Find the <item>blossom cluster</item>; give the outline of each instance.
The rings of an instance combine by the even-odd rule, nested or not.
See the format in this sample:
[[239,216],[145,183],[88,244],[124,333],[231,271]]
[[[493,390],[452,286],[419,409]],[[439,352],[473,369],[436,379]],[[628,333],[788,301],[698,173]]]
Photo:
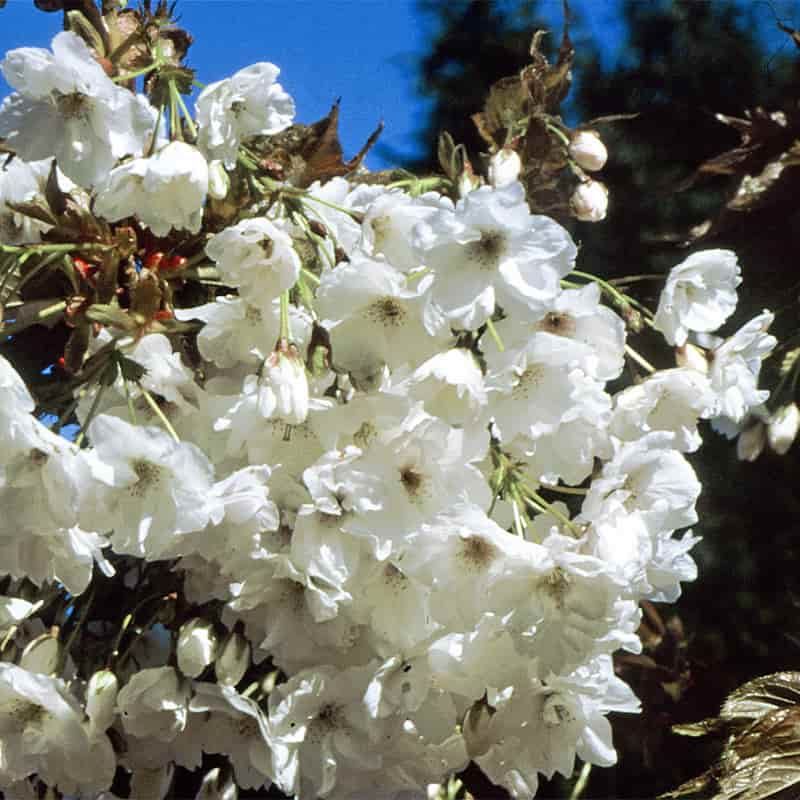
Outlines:
[[[163,797],[177,767],[198,771],[206,754],[224,754],[231,773],[209,772],[201,796],[226,797],[226,780],[248,790],[271,786],[298,798],[419,797],[472,762],[516,799],[534,796],[541,776],[572,775],[576,758],[605,767],[616,761],[608,712],[638,712],[638,699],[613,670],[614,651],[639,652],[640,601],[674,601],[697,570],[690,554],[700,484],[687,457],[701,445],[698,422],[738,423],[766,398],[756,385],[760,364],[774,345],[767,311],[706,350],[699,345],[735,311],[740,268],[729,250],[698,251],[671,271],[654,316],[599,278],[576,269],[577,248],[567,230],[551,218],[531,213],[522,186],[509,175],[460,193],[450,185],[423,192],[413,180],[372,184],[366,172],[317,180],[304,189],[261,172],[255,145],[290,128],[295,108],[271,63],[256,64],[202,90],[193,117],[181,122],[177,104],[169,126],[149,98],[113,82],[80,36],[68,30],[55,36],[51,52],[28,47],[8,53],[1,69],[15,91],[0,107],[0,135],[15,156],[0,171],[0,242],[8,252],[56,253],[57,221],[25,213],[54,188],[109,233],[107,239],[71,240],[63,256],[83,303],[66,304],[74,330],[88,331],[81,361],[62,368],[80,433],[72,442],[46,426],[30,390],[11,363],[0,357],[0,570],[8,576],[0,603],[0,787],[6,796],[34,797],[36,780],[69,795],[110,798],[120,772],[130,773],[130,797]],[[678,365],[656,370],[628,342],[633,315],[677,349]],[[94,615],[89,596],[112,582],[134,596],[128,619]],[[69,642],[37,621],[41,608],[62,601],[70,607]],[[157,613],[144,625],[135,604],[149,602],[155,585]],[[625,386],[626,363],[638,378]],[[34,584],[41,600],[24,599]]]

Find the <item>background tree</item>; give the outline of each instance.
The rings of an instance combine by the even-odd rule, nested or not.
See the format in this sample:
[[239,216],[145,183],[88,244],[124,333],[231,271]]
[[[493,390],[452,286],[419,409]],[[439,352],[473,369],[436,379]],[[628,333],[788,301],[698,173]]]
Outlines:
[[[731,2],[624,2],[624,45],[616,64],[602,57],[603,42],[589,40],[579,18],[573,19],[572,36],[577,43],[576,80],[567,114],[570,124],[607,114],[633,113],[637,118],[604,126],[601,132],[611,155],[601,177],[612,193],[608,218],[600,224],[571,223],[586,263],[602,275],[663,272],[687,256],[686,246],[703,230],[694,247],[728,247],[739,254],[746,290],[733,325],[768,307],[780,311],[773,332],[780,337],[797,328],[796,266],[800,259],[796,182],[772,193],[777,199],[702,227],[737,191],[743,174],[757,174],[780,153],[772,140],[780,123],[756,125],[744,145],[749,161],[714,162],[693,182],[698,166],[740,145],[737,129],[720,123],[717,112],[742,119],[747,108],[787,109],[790,121],[797,108],[798,62],[790,46],[775,53],[756,34],[764,15],[773,23],[773,12],[768,5]],[[766,453],[757,466],[736,460],[734,444],[709,432],[701,456],[693,461],[705,488],[696,532],[704,539],[695,549],[701,580],[687,587],[674,616],[662,621],[656,608],[649,606],[641,633],[646,647],[645,658],[619,658],[619,665],[644,701],[645,713],[639,718],[613,721],[622,756],[616,770],[594,771],[586,797],[650,797],[687,779],[709,765],[716,746],[671,736],[669,725],[716,714],[727,693],[750,678],[800,665],[793,599],[800,594],[797,578],[800,556],[795,520],[800,509],[796,488],[797,450],[784,457]],[[434,104],[420,136],[434,165],[438,132],[445,128],[474,156],[485,148],[468,117],[480,109],[490,86],[500,77],[516,73],[526,63],[532,30],[542,26],[535,2],[491,3],[480,0],[443,4],[422,0],[419,6],[437,32],[420,66],[420,89]],[[639,296],[655,305],[659,284],[642,283]],[[558,796],[565,788],[553,785],[542,796]],[[767,371],[765,385],[775,385]]]

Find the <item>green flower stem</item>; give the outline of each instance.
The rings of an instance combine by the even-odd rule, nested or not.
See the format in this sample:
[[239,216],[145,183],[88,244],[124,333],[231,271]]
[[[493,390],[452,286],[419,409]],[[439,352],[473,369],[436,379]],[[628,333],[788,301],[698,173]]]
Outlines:
[[184,101],[179,90],[174,82],[170,82],[170,90],[174,95],[188,127],[193,140],[197,140],[198,133],[191,114]]
[[571,144],[570,140],[564,132],[554,125],[548,122],[546,125],[547,130],[554,134],[567,148]]
[[99,407],[100,402],[104,394],[106,389],[109,384],[103,381],[98,384],[97,391],[93,400],[91,406],[84,423],[81,428],[75,440],[75,444],[80,448],[85,438],[86,432],[91,422],[95,416]]
[[645,281],[661,281],[665,280],[666,276],[661,274],[638,274],[640,275],[627,276],[615,279],[610,279],[607,283],[615,287],[625,286],[629,284]]
[[[71,632],[59,655],[58,664],[54,674],[60,676],[67,658],[78,635],[89,618],[89,613],[95,597],[95,587],[91,587],[82,608],[80,617]],[[77,613],[73,607],[73,614]]]
[[[303,269],[295,286],[301,301],[311,314],[313,319],[318,319],[314,309],[314,296],[313,292],[308,286],[306,274],[307,270]],[[308,274],[313,276],[313,273]]]
[[569,800],[579,800],[587,786],[589,778],[593,765],[587,762],[583,764],[578,778],[575,783],[569,796]]
[[651,374],[657,371],[655,367],[635,350],[634,348],[627,344],[625,344],[625,353],[634,361]]
[[523,484],[522,488],[523,496],[532,501],[531,505],[534,507],[539,507],[542,511],[547,513],[576,535],[582,535],[579,527],[538,493],[539,492]]
[[423,267],[407,275],[407,282],[410,286],[425,276],[425,275],[430,273],[431,269],[428,267]]
[[319,286],[321,282],[320,278],[314,273],[306,268],[301,268],[301,270],[303,277],[315,286]]
[[486,323],[487,329],[489,333],[495,344],[500,352],[504,352],[505,348],[501,338],[494,325],[491,319],[488,319]]
[[176,443],[180,443],[180,438],[174,428],[153,397],[150,392],[139,383],[138,386],[148,404],[160,421],[166,430]]
[[304,203],[312,202],[322,205],[349,216],[359,223],[362,221],[363,213],[335,204],[312,195],[303,190],[295,189],[292,187],[279,187],[279,191],[283,193],[298,197],[299,200]]
[[118,75],[112,78],[112,81],[119,83],[123,83],[137,78],[143,75],[146,75],[158,69],[162,65],[158,62],[154,62],[148,66],[134,71]]
[[176,140],[183,141],[183,133],[180,124],[180,116],[176,97],[176,93],[174,83],[169,81],[169,99],[170,121],[170,140]]
[[284,342],[288,343],[290,339],[289,308],[289,291],[287,290],[282,293],[280,297],[280,339]]
[[645,323],[652,327],[653,314],[647,307],[635,299],[617,289],[614,285],[590,273],[586,273],[578,270],[574,270],[569,274],[597,283],[618,305],[630,305],[635,307],[643,313]]
[[23,255],[36,255],[48,253],[94,252],[112,250],[114,245],[98,243],[59,243],[57,244],[45,244],[11,245],[0,244],[0,252],[5,253]]
[[128,380],[123,374],[123,382],[126,398],[126,402],[131,422],[134,425],[138,424],[137,418]]
[[420,178],[414,177],[406,179],[397,180],[386,185],[387,189],[410,187],[412,194],[417,195],[421,194],[427,191],[451,185],[451,181],[447,178],[443,176],[432,176],[425,178]]

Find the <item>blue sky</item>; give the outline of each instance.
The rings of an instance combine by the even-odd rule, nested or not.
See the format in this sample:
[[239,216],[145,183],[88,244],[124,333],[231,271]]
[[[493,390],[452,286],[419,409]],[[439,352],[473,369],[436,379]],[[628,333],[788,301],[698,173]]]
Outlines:
[[[416,64],[430,35],[415,12],[415,0],[178,0],[183,25],[196,37],[190,52],[190,64],[198,69],[198,79],[205,83],[223,78],[256,61],[272,61],[283,70],[279,80],[296,100],[299,122],[311,122],[325,115],[336,97],[342,97],[340,128],[346,156],[355,153],[381,118],[386,126],[381,139],[394,153],[415,154],[414,132],[421,126],[425,106],[415,92]],[[61,15],[36,11],[31,0],[9,0],[0,13],[0,54],[19,46],[46,46],[61,26]],[[605,56],[613,61],[622,46],[623,27],[620,18],[620,0],[572,0],[571,4],[586,25],[586,34],[603,43]],[[773,25],[773,9],[787,22],[800,26],[798,6],[795,0],[751,1],[763,9],[764,32]],[[539,11],[560,31],[562,0],[539,0]],[[388,166],[378,152],[372,154],[367,163],[373,168]],[[0,97],[10,91],[0,75]],[[769,41],[779,41],[780,35],[771,35]]]

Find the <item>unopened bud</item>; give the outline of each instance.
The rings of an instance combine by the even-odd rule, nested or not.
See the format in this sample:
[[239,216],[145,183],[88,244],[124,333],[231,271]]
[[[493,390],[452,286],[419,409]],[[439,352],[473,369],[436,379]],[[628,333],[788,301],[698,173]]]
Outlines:
[[705,350],[690,343],[689,343],[675,349],[675,358],[677,366],[692,369],[706,375],[709,370],[709,361]]
[[220,200],[224,199],[227,195],[230,188],[230,179],[226,170],[220,160],[212,160],[209,165],[209,174],[208,193],[212,198]]
[[769,420],[767,427],[767,436],[770,447],[777,454],[784,455],[791,447],[800,429],[800,411],[796,403],[792,402],[776,410]]
[[251,655],[250,641],[234,630],[225,640],[215,664],[215,671],[218,683],[225,685],[234,686],[239,683],[250,665]]
[[489,181],[493,187],[498,188],[505,186],[517,180],[521,172],[522,164],[520,157],[517,152],[510,148],[503,148],[490,157],[488,172]]
[[596,222],[603,220],[606,216],[608,207],[608,188],[601,182],[590,179],[579,184],[573,193],[570,203],[574,216],[581,221]]
[[309,388],[305,365],[296,348],[292,345],[281,344],[269,357],[264,366],[263,379],[274,395],[275,408],[272,412],[291,425],[303,424],[308,414],[309,404]]
[[467,161],[458,179],[458,189],[460,198],[465,196],[482,185],[481,178],[475,174],[471,164]]
[[119,683],[114,673],[104,668],[94,673],[89,681],[86,694],[86,712],[95,731],[104,732],[110,727],[114,720],[116,699],[119,687]]
[[176,650],[178,667],[184,675],[194,678],[198,677],[215,658],[218,647],[218,640],[211,624],[200,618],[192,618],[180,628]]
[[62,647],[57,637],[50,633],[45,633],[35,638],[24,648],[19,662],[19,666],[31,672],[48,675],[56,672],[59,668],[62,652]]
[[738,438],[737,445],[737,458],[742,461],[754,462],[759,457],[763,450],[766,443],[766,425],[758,419],[754,424],[742,431]]
[[485,697],[473,703],[466,713],[462,727],[462,732],[468,753],[471,758],[479,757],[488,751],[492,743],[489,726],[496,710],[488,703]]
[[581,168],[587,171],[596,171],[602,169],[607,160],[608,152],[600,137],[593,131],[578,131],[573,137],[569,146],[569,155]]

